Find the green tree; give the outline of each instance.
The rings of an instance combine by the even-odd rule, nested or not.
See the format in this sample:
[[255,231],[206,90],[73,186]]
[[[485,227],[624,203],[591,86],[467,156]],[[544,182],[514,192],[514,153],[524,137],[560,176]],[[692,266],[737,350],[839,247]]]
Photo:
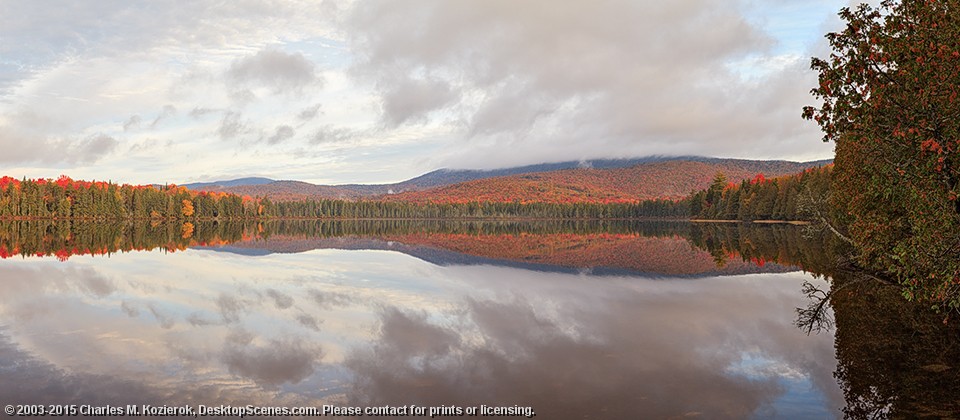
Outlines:
[[848,234],[858,251],[859,264],[885,273],[905,286],[904,296],[931,302],[937,307],[960,310],[960,157],[960,107],[957,102],[960,84],[960,0],[885,0],[877,7],[862,5],[854,9],[844,8],[839,14],[846,23],[845,30],[826,35],[833,51],[828,59],[813,58],[811,67],[819,73],[819,85],[811,91],[822,103],[817,107],[804,107],[803,117],[817,121],[825,134],[823,140],[836,142],[835,166],[831,199],[837,213],[843,215]]

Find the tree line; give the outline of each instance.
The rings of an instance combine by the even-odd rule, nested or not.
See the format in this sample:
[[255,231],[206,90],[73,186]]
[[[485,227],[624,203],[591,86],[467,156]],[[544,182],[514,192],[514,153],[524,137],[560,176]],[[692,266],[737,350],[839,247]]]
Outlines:
[[761,174],[737,184],[728,181],[722,173],[718,173],[709,188],[695,193],[687,199],[691,217],[697,219],[739,220],[745,221],[760,220],[816,220],[817,212],[826,213],[830,211],[825,202],[830,193],[831,176],[833,165],[826,165],[822,167],[809,169],[797,174],[768,179]]
[[411,203],[370,200],[351,201],[326,199],[284,202],[274,202],[265,197],[253,198],[225,193],[198,192],[172,185],[163,187],[122,185],[106,182],[76,181],[64,175],[55,180],[0,178],[0,219],[70,219],[107,220],[145,219],[156,220],[225,220],[283,218],[387,219],[395,218],[430,219],[457,218],[532,218],[555,219],[626,219],[649,218],[681,219],[689,217],[688,201],[652,200],[629,203],[598,204],[594,203],[521,203],[515,202]]
[[9,177],[0,177],[0,218],[121,220],[130,219],[238,219],[262,216],[269,201],[264,199],[256,200],[231,194],[198,192],[173,185],[163,187],[124,185],[100,181],[91,182],[74,180],[66,176],[62,176],[55,180],[40,179],[30,180],[19,180]]
[[718,174],[712,185],[681,200],[645,200],[632,203],[549,203],[491,202],[435,203],[390,202],[375,200],[342,200],[328,199],[276,202],[264,197],[254,198],[225,193],[195,191],[172,185],[162,187],[121,185],[110,182],[77,181],[65,176],[55,179],[18,180],[8,177],[0,178],[0,219],[171,220],[228,220],[282,218],[325,219],[487,219],[506,218],[557,219],[697,219],[752,220],[766,219],[787,220],[808,220],[811,216],[810,207],[824,201],[829,192],[831,166],[808,170],[796,175],[767,179],[761,175],[737,184],[727,182],[723,174]]

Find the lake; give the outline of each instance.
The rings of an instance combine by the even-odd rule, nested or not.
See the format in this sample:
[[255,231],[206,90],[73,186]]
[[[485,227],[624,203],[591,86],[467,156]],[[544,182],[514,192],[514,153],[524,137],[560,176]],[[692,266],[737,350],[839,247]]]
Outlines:
[[[833,267],[842,248],[824,233],[797,226],[619,222],[512,222],[392,221],[103,224],[31,221],[2,223],[0,232],[0,401],[5,405],[41,405],[43,410],[119,410],[113,414],[161,414],[160,410],[186,406],[195,411],[247,407],[324,407],[343,418],[368,408],[401,416],[432,408],[439,417],[470,414],[553,419],[700,418],[811,418],[942,415],[958,412],[960,341],[956,321],[904,302],[896,289]],[[832,297],[813,313],[824,296]]]

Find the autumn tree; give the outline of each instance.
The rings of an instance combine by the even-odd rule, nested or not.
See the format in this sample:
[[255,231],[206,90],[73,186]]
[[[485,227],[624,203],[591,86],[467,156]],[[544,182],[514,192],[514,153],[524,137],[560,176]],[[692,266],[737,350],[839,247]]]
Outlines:
[[194,213],[194,208],[193,204],[190,200],[186,199],[183,199],[182,202],[181,212],[183,216],[188,217],[192,216]]
[[827,59],[813,58],[811,67],[819,73],[819,85],[811,91],[821,103],[818,107],[805,107],[803,117],[816,121],[824,132],[823,140],[836,142],[836,157],[831,200],[857,249],[859,264],[893,278],[905,286],[904,295],[944,308],[960,309],[960,149],[960,0],[885,0],[877,7],[862,5],[854,9],[845,8],[838,14],[847,23],[844,30],[826,35],[833,51]]

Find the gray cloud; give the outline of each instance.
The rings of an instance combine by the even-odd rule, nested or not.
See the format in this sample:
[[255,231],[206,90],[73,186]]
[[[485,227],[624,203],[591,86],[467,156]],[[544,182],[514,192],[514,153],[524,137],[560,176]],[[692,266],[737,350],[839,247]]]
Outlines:
[[277,93],[297,91],[309,85],[323,82],[316,73],[315,65],[300,53],[288,53],[274,49],[264,49],[254,54],[234,61],[227,73],[228,77],[235,82],[243,84],[254,84],[272,88]]
[[309,143],[314,145],[325,144],[340,143],[350,141],[364,135],[365,133],[342,127],[336,127],[328,125],[324,125],[318,129],[309,140]]
[[293,128],[287,125],[276,126],[275,132],[267,139],[267,144],[274,145],[283,142],[291,138],[296,134]]
[[278,291],[274,289],[269,289],[266,291],[266,295],[273,300],[275,306],[279,309],[288,309],[293,305],[294,301],[292,297],[282,292]]
[[117,288],[114,282],[103,276],[94,272],[88,268],[82,269],[88,272],[87,274],[79,277],[79,283],[80,289],[89,295],[94,297],[101,298],[105,297],[115,292]]
[[381,316],[381,337],[382,343],[391,347],[393,351],[401,355],[421,357],[429,360],[446,354],[460,344],[460,335],[451,330],[428,323],[426,313],[404,312],[392,307],[385,309]]
[[147,305],[147,308],[151,313],[154,317],[160,324],[163,329],[169,329],[173,327],[175,323],[174,319],[163,311],[151,303]]
[[242,106],[254,102],[257,98],[256,94],[252,90],[248,89],[241,89],[239,90],[231,91],[228,95],[232,101],[236,104]]
[[123,129],[125,132],[134,129],[139,128],[142,121],[142,118],[138,115],[132,115],[123,125]]
[[320,113],[320,108],[321,110],[322,104],[318,104],[302,109],[297,115],[297,119],[303,121],[307,121],[312,120],[317,117]]
[[222,294],[216,299],[216,304],[220,312],[220,314],[224,322],[229,323],[233,323],[238,322],[241,314],[245,312],[247,307],[245,303],[232,296],[224,294]]
[[76,159],[80,163],[93,163],[101,156],[114,150],[119,143],[115,138],[102,134],[89,137],[82,141],[74,144],[74,152],[80,156]]
[[220,112],[222,110],[200,107],[195,107],[190,111],[189,116],[193,118],[200,118],[208,114]]
[[219,127],[218,132],[220,138],[225,140],[234,138],[246,130],[246,125],[241,119],[241,113],[233,111],[229,111],[224,114]]
[[315,365],[322,356],[322,352],[319,347],[310,344],[300,339],[289,338],[285,339],[272,340],[266,345],[260,346],[254,345],[249,342],[245,345],[226,345],[223,352],[223,361],[232,373],[252,380],[263,386],[276,386],[285,383],[297,384],[312,375],[315,370]]
[[215,325],[216,322],[204,316],[203,314],[195,312],[190,314],[186,317],[186,321],[192,325],[196,327],[201,326]]
[[420,80],[407,78],[398,80],[390,80],[383,82],[381,87],[382,99],[381,105],[385,122],[389,125],[394,127],[409,121],[423,120],[429,112],[446,106],[459,98],[459,93],[454,91],[448,83],[442,80]]
[[156,128],[159,123],[164,120],[176,115],[176,108],[172,105],[168,105],[170,104],[164,106],[158,115],[150,125],[150,128]]
[[126,301],[121,301],[121,311],[125,313],[128,317],[134,318],[139,317],[140,313],[138,308],[132,304]]
[[312,300],[316,303],[319,308],[326,310],[349,305],[355,300],[350,295],[336,292],[326,292],[314,289],[308,290],[308,294]]
[[320,325],[322,321],[317,320],[316,318],[310,315],[303,313],[304,314],[299,314],[296,318],[299,323],[305,327],[318,332],[320,331]]

